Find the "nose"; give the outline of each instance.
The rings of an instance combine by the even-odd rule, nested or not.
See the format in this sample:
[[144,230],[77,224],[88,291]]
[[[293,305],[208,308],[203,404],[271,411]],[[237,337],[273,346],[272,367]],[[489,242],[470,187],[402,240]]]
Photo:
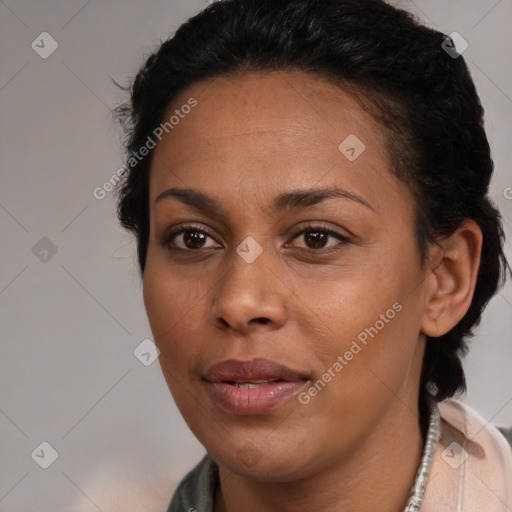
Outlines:
[[211,309],[213,322],[217,328],[231,329],[239,333],[246,334],[263,326],[267,330],[277,329],[285,324],[287,316],[287,309],[285,299],[287,289],[271,265],[270,256],[264,252],[256,260],[249,262],[243,259],[238,253],[234,252],[230,262],[226,262],[229,267],[225,275],[221,278],[217,287],[212,295],[213,301]]

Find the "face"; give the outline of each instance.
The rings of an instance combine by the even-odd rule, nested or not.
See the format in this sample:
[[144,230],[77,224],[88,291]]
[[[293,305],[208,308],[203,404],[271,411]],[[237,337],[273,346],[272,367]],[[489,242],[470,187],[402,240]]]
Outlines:
[[[162,139],[155,150],[150,173],[150,235],[144,279],[144,301],[166,381],[180,411],[194,434],[218,463],[241,475],[284,480],[305,477],[347,456],[373,435],[417,407],[418,388],[424,344],[420,329],[423,314],[424,276],[414,235],[414,203],[409,188],[391,174],[384,130],[350,95],[319,78],[291,71],[214,78],[188,88],[170,107],[166,120],[178,109],[183,117]],[[195,107],[181,109],[187,102]]]

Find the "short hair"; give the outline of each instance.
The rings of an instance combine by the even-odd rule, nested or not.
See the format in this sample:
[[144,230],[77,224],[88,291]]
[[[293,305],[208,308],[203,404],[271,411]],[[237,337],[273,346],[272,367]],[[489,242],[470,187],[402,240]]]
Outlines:
[[[448,333],[436,338],[428,337],[420,381],[420,399],[429,395],[439,402],[466,388],[461,358],[467,351],[466,341],[480,321],[483,310],[510,270],[503,251],[504,234],[499,213],[489,198],[488,189],[494,166],[483,124],[483,109],[463,56],[445,51],[447,36],[418,22],[413,15],[379,0],[219,0],[188,20],[146,60],[129,87],[130,101],[115,110],[126,132],[127,161],[147,140],[162,121],[171,102],[188,87],[209,78],[253,71],[258,72],[297,70],[328,80],[357,97],[360,103],[385,129],[393,173],[408,184],[415,198],[415,232],[421,262],[424,266],[428,247],[441,237],[452,234],[466,219],[473,219],[483,231],[483,244],[476,286],[470,307],[462,319]],[[140,272],[144,273],[149,235],[149,173],[153,151],[147,157],[130,166],[118,192],[118,216],[121,224],[136,235]]]

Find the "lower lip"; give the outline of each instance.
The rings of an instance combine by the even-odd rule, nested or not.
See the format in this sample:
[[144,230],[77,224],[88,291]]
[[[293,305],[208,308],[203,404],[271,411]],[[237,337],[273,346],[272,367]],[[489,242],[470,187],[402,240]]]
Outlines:
[[273,383],[268,385],[250,389],[239,388],[223,382],[208,382],[208,387],[211,394],[217,403],[226,410],[233,413],[249,415],[260,414],[275,409],[291,397],[299,393],[306,385],[306,381],[282,381]]

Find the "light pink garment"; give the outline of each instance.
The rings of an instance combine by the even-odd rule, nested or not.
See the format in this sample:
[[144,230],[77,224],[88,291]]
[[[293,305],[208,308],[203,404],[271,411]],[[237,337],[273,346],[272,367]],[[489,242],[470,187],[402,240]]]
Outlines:
[[450,399],[438,404],[441,418],[441,436],[433,458],[431,469],[420,512],[512,512],[512,451],[510,445],[498,430],[467,405],[458,400]]

